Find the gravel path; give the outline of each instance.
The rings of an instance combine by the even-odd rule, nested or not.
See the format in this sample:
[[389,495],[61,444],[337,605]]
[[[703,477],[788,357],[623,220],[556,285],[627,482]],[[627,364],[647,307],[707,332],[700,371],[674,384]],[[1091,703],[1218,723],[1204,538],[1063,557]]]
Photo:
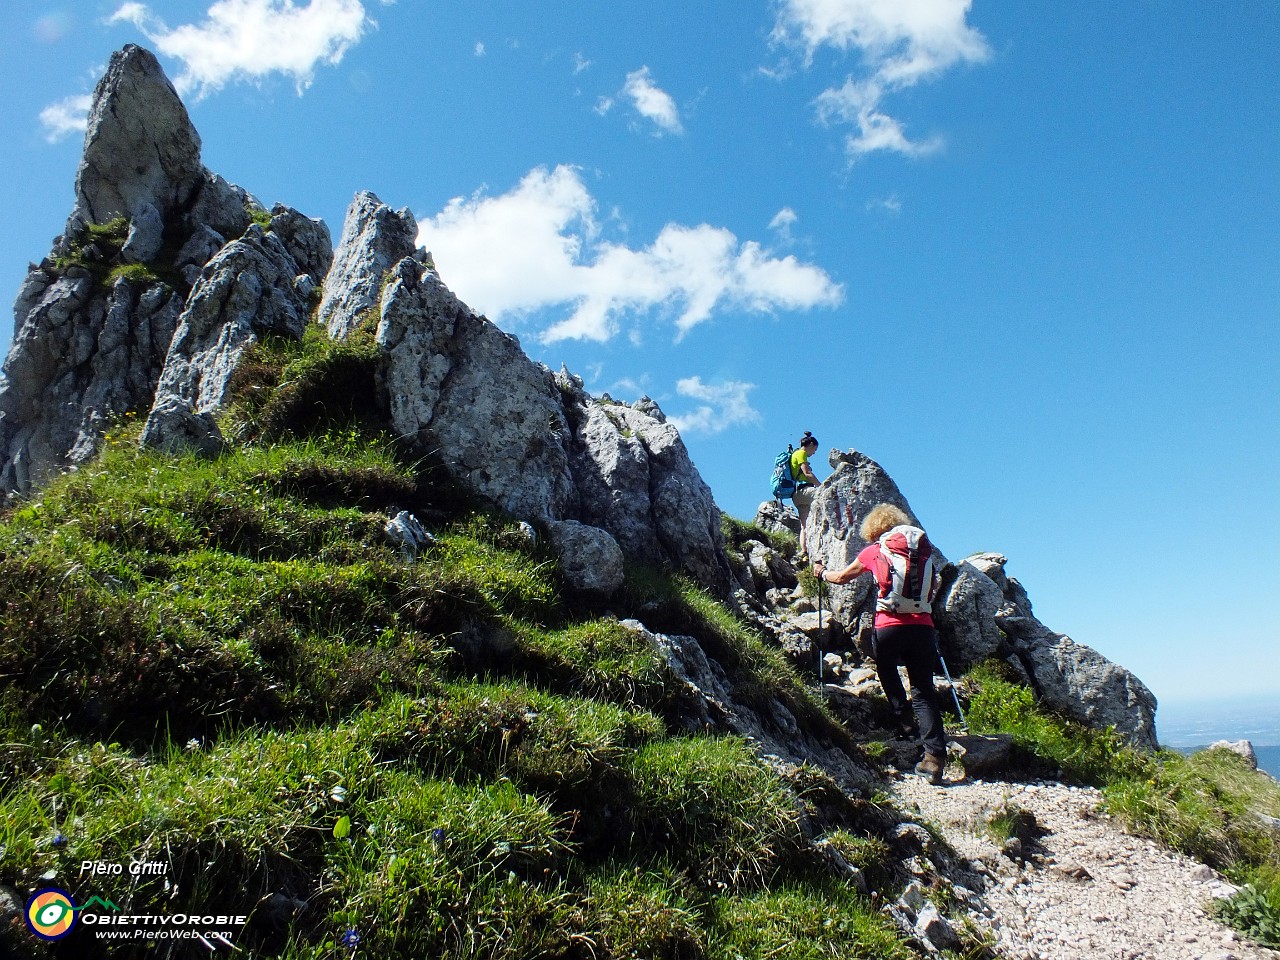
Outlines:
[[[1098,812],[1100,791],[1053,783],[963,782],[932,786],[921,779],[905,775],[895,785],[899,804],[906,810],[918,810],[923,820],[937,826],[958,854],[975,862],[988,881],[973,919],[993,932],[1001,956],[1020,960],[1280,960],[1280,954],[1247,941],[1209,916],[1206,907],[1211,898],[1228,895],[1233,888],[1206,866],[1124,832],[1118,822]],[[1044,834],[1024,848],[1022,860],[1010,858],[983,830],[991,814],[1007,804],[1033,813]]]

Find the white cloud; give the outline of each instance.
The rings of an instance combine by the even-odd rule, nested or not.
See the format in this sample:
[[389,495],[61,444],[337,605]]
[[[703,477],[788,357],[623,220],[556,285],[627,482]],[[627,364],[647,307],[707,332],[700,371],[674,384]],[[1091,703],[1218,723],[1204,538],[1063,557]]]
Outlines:
[[660,134],[664,132],[678,134],[682,133],[683,129],[678,109],[673,98],[652,82],[649,66],[645,66],[628,74],[621,94],[629,99],[639,114],[656,125]]
[[761,416],[750,404],[748,395],[755,388],[755,384],[739,381],[726,381],[716,384],[704,384],[699,376],[678,380],[677,394],[703,403],[686,414],[669,415],[668,420],[683,434],[697,433],[708,434],[719,433],[732,426],[760,422]]
[[92,97],[88,95],[80,95],[65,98],[45,108],[39,115],[40,121],[45,130],[46,141],[54,143],[74,134],[83,134],[87,128],[87,117],[92,104]]
[[991,53],[983,35],[966,22],[972,0],[783,0],[774,34],[775,40],[800,44],[808,62],[822,46],[858,54],[862,67],[861,74],[823,92],[816,101],[820,117],[854,125],[857,130],[845,140],[851,158],[881,149],[919,156],[939,149],[940,140],[912,141],[900,122],[881,108],[886,95],[934,78],[957,64],[983,62]]
[[546,305],[573,299],[572,291],[581,286],[579,259],[596,231],[593,219],[595,203],[574,168],[561,166],[550,172],[542,168],[531,171],[511,192],[495,198],[478,193],[469,198],[453,198],[436,217],[420,221],[419,243],[431,249],[452,289],[479,310],[494,318],[522,314]]
[[792,208],[784,207],[773,217],[768,226],[770,230],[774,231],[780,242],[784,244],[791,244],[793,240],[791,227],[799,220],[798,216]]
[[586,70],[592,65],[592,61],[585,58],[581,52],[575,54],[574,70],[573,71],[574,75],[579,74]]
[[673,318],[678,339],[719,311],[730,308],[759,313],[837,305],[843,300],[843,289],[821,269],[792,257],[776,258],[754,241],[740,242],[730,231],[704,224],[692,227],[668,223],[651,245],[640,250],[600,238],[595,202],[575,167],[559,166],[554,170],[534,169],[509,193],[494,198],[480,194],[453,200],[434,218],[422,218],[418,242],[431,249],[447,282],[464,300],[494,319],[517,318],[552,308],[568,308],[570,313],[540,332],[541,340],[580,339],[606,341],[618,333],[621,321],[655,312]]
[[788,207],[784,207],[774,216],[768,225],[770,229],[777,230],[787,230],[791,226],[798,221],[798,216],[792,208]]
[[856,82],[849,78],[842,87],[826,89],[815,101],[819,115],[826,122],[836,121],[856,125],[858,132],[846,137],[846,150],[854,157],[879,150],[891,150],[910,156],[923,156],[941,149],[942,141],[936,137],[914,142],[908,138],[900,122],[878,109],[884,94],[883,88],[873,81]]
[[142,3],[128,2],[119,7],[108,22],[130,22],[144,34],[160,53],[182,61],[184,69],[174,82],[180,92],[202,96],[235,79],[258,79],[277,72],[293,77],[299,93],[311,84],[318,64],[337,65],[349,50],[374,24],[360,0],[312,0],[303,7],[290,0],[218,0],[208,8],[205,22],[170,28]]
[[477,41],[474,46],[474,55],[477,57],[483,57],[487,51],[484,43]]

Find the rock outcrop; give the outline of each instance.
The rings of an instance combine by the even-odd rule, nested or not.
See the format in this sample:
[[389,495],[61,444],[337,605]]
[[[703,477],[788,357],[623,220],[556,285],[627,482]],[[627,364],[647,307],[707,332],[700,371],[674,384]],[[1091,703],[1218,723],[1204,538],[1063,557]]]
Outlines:
[[226,398],[228,383],[246,349],[266,333],[300,339],[308,322],[307,292],[315,288],[315,278],[299,272],[301,268],[279,235],[254,223],[239,240],[227,244],[207,265],[189,298],[171,342],[149,416],[142,435],[143,445],[171,452],[190,446],[209,454],[222,447],[222,438],[212,415],[221,408]]
[[253,196],[206,170],[201,161],[201,142],[181,101],[152,54],[132,45],[115,54],[95,93],[76,188],[76,204],[49,258],[32,268],[15,305],[19,330],[0,381],[0,492],[25,491],[94,454],[113,418],[148,411],[141,442],[154,449],[215,455],[226,447],[216,420],[240,357],[265,334],[301,338],[319,300],[318,319],[335,339],[363,330],[375,335],[383,357],[380,381],[394,430],[418,453],[441,463],[459,483],[521,520],[533,523],[559,553],[568,582],[588,594],[607,595],[621,583],[623,561],[673,564],[725,597],[733,584],[721,540],[719,511],[676,432],[650,400],[631,406],[589,396],[578,379],[529,361],[516,340],[457,300],[436,274],[429,254],[416,248],[417,225],[408,210],[393,211],[369,191],[356,194],[335,256],[326,225],[280,205],[269,213]]
[[389,271],[397,264],[415,253],[418,228],[410,210],[393,211],[371,192],[359,192],[350,206],[334,261],[335,265],[325,282],[318,318],[334,339],[343,337],[366,317],[367,312],[379,306],[382,288]]
[[[381,384],[386,393],[393,431],[419,453],[441,463],[456,480],[516,517],[543,527],[573,585],[596,594],[621,577],[583,563],[578,549],[589,542],[592,557],[624,556],[641,563],[670,563],[726,597],[732,582],[720,534],[720,513],[679,436],[651,400],[629,405],[590,396],[567,370],[557,374],[527,358],[516,339],[470,309],[446,288],[426,250],[405,250],[413,220],[392,211],[370,193],[360,193],[349,208],[341,244],[324,287],[321,311],[328,305],[327,327],[339,339],[376,323],[376,340],[382,355]],[[396,263],[385,265],[394,253],[405,254]]]
[[50,255],[31,268],[15,303],[17,333],[0,377],[0,494],[31,489],[59,471],[94,456],[112,419],[151,408],[170,344],[190,292],[206,263],[228,242],[242,234],[262,207],[247,193],[206,170],[200,160],[200,140],[177,93],[150,52],[131,44],[115,54],[95,91],[75,189],[76,201],[63,235],[55,239]]
[[[944,657],[955,673],[989,658],[1003,659],[1034,688],[1040,701],[1059,713],[1095,728],[1113,728],[1128,742],[1141,749],[1156,749],[1155,696],[1133,673],[1092,649],[1046,627],[1034,616],[1027,593],[1016,579],[1005,574],[1006,557],[984,552],[952,563],[934,546],[942,562],[940,587],[933,606]],[[810,512],[807,539],[811,555],[836,568],[849,564],[866,545],[857,532],[869,509],[883,501],[900,507],[918,526],[928,527],[918,519],[897,485],[874,460],[856,451],[832,452],[829,459],[833,472],[818,490]],[[859,650],[870,653],[874,614],[872,578],[860,577],[851,584],[830,586],[830,615],[837,634],[846,634]],[[763,600],[781,583],[753,562],[751,583]],[[761,524],[777,525],[778,521],[762,504]],[[805,614],[798,613],[779,624],[783,634]]]
[[135,228],[155,236],[158,228],[186,210],[208,182],[201,160],[201,139],[191,123],[187,110],[153,55],[141,48],[130,45],[112,57],[105,74],[97,85],[88,119],[84,151],[76,179],[76,201],[67,233],[91,224],[103,224],[119,216],[136,222]]

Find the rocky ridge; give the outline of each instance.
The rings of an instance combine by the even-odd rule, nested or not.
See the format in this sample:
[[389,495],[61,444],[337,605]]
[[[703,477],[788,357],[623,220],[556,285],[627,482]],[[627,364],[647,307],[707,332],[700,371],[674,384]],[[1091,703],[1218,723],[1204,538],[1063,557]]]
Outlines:
[[[269,212],[252,195],[206,169],[200,161],[201,142],[177,93],[150,51],[131,45],[116,53],[96,88],[75,187],[76,201],[63,233],[40,264],[32,264],[14,305],[18,328],[0,378],[0,492],[31,490],[58,472],[94,457],[108,424],[124,415],[151,409],[175,332],[187,328],[183,340],[190,343],[190,306],[210,262],[254,222],[281,220],[274,239],[286,255],[276,263],[293,271],[275,297],[317,286],[327,271],[332,252],[325,225],[281,206]],[[242,326],[249,309],[250,291],[242,288],[232,306],[242,306]],[[220,278],[210,278],[204,287],[227,288],[226,262]],[[233,360],[238,344],[229,337],[222,354]]]
[[[935,543],[936,555],[942,560],[940,589],[933,606],[944,659],[956,676],[990,657],[1003,660],[1049,707],[1088,726],[1112,729],[1141,750],[1156,748],[1156,697],[1131,671],[1107,659],[1093,649],[1047,627],[1035,617],[1027,591],[1005,571],[1006,556],[986,552],[950,562]],[[797,572],[788,560],[759,541],[750,541],[737,561],[742,609],[780,637],[798,660],[815,664],[818,651],[847,650],[856,665],[870,652],[874,614],[873,588],[869,576],[828,588],[827,620],[820,626],[812,599],[796,594]],[[904,495],[882,467],[864,453],[832,451],[828,460],[834,472],[818,487],[811,510],[807,535],[811,555],[836,569],[848,565],[866,545],[856,531],[871,508],[881,502],[894,504],[925,529]],[[755,523],[764,530],[797,530],[795,516],[768,501],[760,506]]]
[[[417,225],[408,210],[394,211],[367,190],[354,196],[335,253],[327,226],[279,204],[269,212],[245,190],[227,183],[201,165],[199,136],[154,55],[131,45],[116,53],[95,94],[72,213],[50,256],[32,268],[16,302],[18,332],[0,378],[0,490],[23,491],[94,454],[108,423],[132,411],[147,411],[143,445],[216,455],[225,445],[217,420],[241,356],[264,335],[299,338],[314,321],[336,339],[370,336],[379,350],[372,405],[385,410],[389,428],[412,454],[438,463],[457,482],[526,524],[553,547],[571,587],[604,599],[620,586],[627,563],[670,565],[727,599],[803,658],[816,650],[865,648],[872,615],[866,580],[830,590],[828,619],[820,625],[811,601],[794,596],[795,568],[757,542],[732,567],[722,539],[719,510],[674,427],[651,399],[629,404],[587,394],[579,377],[530,361],[516,340],[457,299],[442,281],[428,252],[415,246]],[[1022,585],[1004,573],[1004,557],[986,554],[946,564],[937,617],[947,660],[958,671],[994,655],[1011,664],[1048,704],[1094,726],[1113,726],[1139,748],[1155,747],[1154,697],[1130,672],[1038,622]],[[889,500],[912,512],[906,498],[879,465],[859,452],[832,453],[833,474],[818,491],[810,520],[814,555],[842,565],[861,547],[855,528],[872,504]]]
[[381,350],[377,399],[410,453],[440,463],[457,482],[538,530],[560,555],[569,584],[586,593],[607,595],[620,586],[624,561],[674,565],[723,596],[732,582],[722,546],[719,511],[677,433],[651,400],[629,405],[590,396],[567,370],[556,374],[526,357],[516,340],[457,300],[437,275],[428,252],[415,248],[416,225],[408,211],[394,212],[368,191],[356,194],[335,256],[326,225],[280,205],[268,212],[253,196],[203,168],[198,134],[154,55],[132,44],[115,54],[95,93],[76,188],[77,204],[49,257],[32,267],[15,304],[18,331],[0,378],[0,492],[25,492],[96,454],[108,424],[133,412],[148,412],[142,443],[155,449],[216,455],[225,445],[217,420],[241,356],[265,335],[301,338],[314,313],[335,340],[372,331]]

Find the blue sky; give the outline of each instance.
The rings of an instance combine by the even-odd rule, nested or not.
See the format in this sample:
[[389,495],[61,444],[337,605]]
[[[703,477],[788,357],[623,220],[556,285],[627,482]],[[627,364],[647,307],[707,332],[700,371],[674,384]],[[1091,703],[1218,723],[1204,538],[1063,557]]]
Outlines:
[[627,400],[650,394],[675,421],[722,508],[748,520],[764,497],[773,454],[810,429],[827,449],[859,448],[886,466],[945,553],[1004,552],[1044,622],[1135,670],[1165,701],[1280,692],[1276,582],[1280,537],[1280,323],[1280,6],[1272,0],[1140,0],[1030,5],[1003,0],[749,0],[502,3],[485,0],[179,0],[156,2],[5,3],[0,22],[11,41],[0,69],[5,136],[0,144],[0,286],[16,294],[27,262],[44,256],[71,208],[85,101],[113,49],[134,41],[154,49],[186,98],[210,168],[256,194],[326,220],[336,240],[348,202],[362,188],[414,213],[446,283],[555,369],[565,362],[593,390]]

